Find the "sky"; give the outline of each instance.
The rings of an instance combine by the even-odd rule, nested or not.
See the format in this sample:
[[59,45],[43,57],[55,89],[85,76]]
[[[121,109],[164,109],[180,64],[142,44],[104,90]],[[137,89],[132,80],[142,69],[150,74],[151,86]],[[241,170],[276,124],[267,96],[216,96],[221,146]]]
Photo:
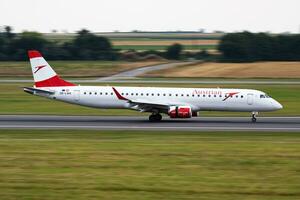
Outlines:
[[75,32],[83,28],[96,32],[127,31],[137,30],[146,31],[197,31],[204,28],[208,32],[218,31],[233,32],[246,30],[254,32],[265,32],[280,33],[285,32],[300,33],[300,0],[150,0],[83,0],[85,1],[74,0],[0,0],[0,26],[9,25],[13,27],[15,32],[28,31],[37,31],[46,33],[56,29],[59,32]]

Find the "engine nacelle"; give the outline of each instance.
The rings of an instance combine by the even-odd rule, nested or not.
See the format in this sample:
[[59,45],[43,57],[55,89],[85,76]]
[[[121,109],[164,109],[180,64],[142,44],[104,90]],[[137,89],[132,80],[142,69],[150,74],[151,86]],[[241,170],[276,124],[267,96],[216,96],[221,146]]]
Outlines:
[[190,106],[171,106],[169,109],[168,114],[170,117],[171,118],[191,118],[192,116],[192,110]]

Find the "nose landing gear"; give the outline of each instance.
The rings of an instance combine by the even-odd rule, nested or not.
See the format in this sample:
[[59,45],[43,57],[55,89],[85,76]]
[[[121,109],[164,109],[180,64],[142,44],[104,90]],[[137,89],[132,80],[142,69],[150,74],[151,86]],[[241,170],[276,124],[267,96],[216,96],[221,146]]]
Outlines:
[[149,117],[149,121],[152,122],[158,122],[162,120],[162,115],[158,113],[154,113],[156,114],[151,114]]
[[257,120],[257,118],[256,118],[258,114],[258,112],[252,112],[252,121],[254,124]]

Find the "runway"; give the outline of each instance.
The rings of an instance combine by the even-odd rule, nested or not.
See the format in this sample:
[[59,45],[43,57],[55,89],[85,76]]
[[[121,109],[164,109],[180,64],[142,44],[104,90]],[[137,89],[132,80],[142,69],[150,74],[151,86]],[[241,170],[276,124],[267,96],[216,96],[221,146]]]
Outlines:
[[155,123],[149,122],[147,116],[132,117],[126,116],[60,116],[38,115],[0,115],[0,131],[4,129],[65,129],[108,130],[155,130],[164,131],[168,130],[177,131],[265,131],[288,132],[300,132],[300,117],[259,117],[257,123],[250,123],[250,117],[198,117],[190,119],[170,119],[166,116],[161,122]]

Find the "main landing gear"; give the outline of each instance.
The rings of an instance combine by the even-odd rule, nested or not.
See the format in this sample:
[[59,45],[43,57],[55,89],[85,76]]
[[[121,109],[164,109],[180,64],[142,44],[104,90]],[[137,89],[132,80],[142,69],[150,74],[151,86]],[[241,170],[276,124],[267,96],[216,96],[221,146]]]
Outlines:
[[158,122],[162,120],[162,115],[158,113],[153,114],[155,113],[151,114],[149,117],[149,121],[152,122]]
[[254,124],[257,120],[257,118],[256,118],[258,114],[258,112],[252,112],[252,121]]

